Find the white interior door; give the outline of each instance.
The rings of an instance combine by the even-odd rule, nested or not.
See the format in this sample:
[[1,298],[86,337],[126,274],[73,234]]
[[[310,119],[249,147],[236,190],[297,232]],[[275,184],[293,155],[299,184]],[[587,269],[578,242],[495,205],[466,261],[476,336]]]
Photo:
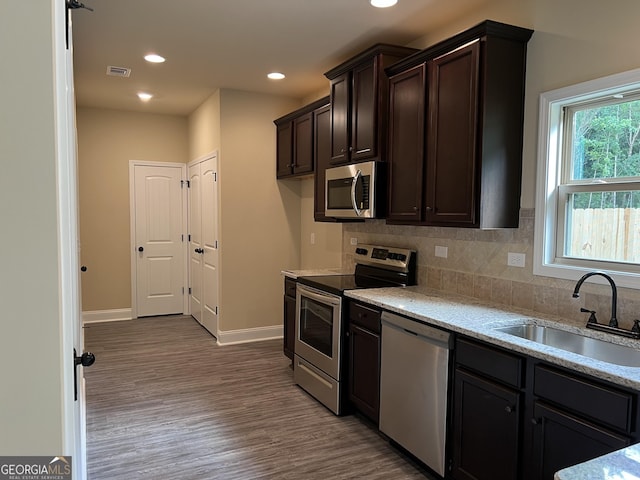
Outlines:
[[[90,365],[89,356],[82,356],[84,348],[84,340],[81,319],[81,302],[79,272],[79,249],[77,167],[77,143],[74,90],[71,15],[65,5],[57,4],[54,14],[56,37],[55,52],[56,88],[57,106],[56,119],[58,136],[56,140],[58,147],[57,155],[58,213],[61,283],[60,296],[63,327],[63,351],[68,360],[63,370],[65,423],[63,432],[66,455],[73,455],[73,479],[84,480],[86,476],[86,426],[85,385],[82,365]],[[71,351],[83,360],[77,365]],[[64,30],[68,20],[68,36]]]
[[214,336],[218,337],[218,281],[219,259],[218,212],[218,195],[217,152],[205,158],[194,161],[189,164],[189,244],[190,309],[192,316]]
[[201,167],[200,162],[189,166],[188,170],[189,184],[189,266],[190,304],[190,311],[192,315],[198,322],[202,323],[203,313],[202,314],[203,304],[202,291],[203,273],[202,268],[203,260],[203,256],[200,252],[203,247],[202,235],[201,192],[201,178],[200,171]]
[[184,272],[183,247],[183,216],[182,187],[183,167],[170,165],[142,165],[134,164],[134,184],[135,252],[136,258],[135,267],[136,312],[138,317],[170,314],[183,313]]
[[202,222],[203,278],[203,288],[202,292],[203,304],[202,312],[203,316],[202,323],[212,335],[218,336],[218,264],[219,260],[218,249],[218,202],[217,155],[206,160],[201,163],[201,188],[202,202],[201,206]]

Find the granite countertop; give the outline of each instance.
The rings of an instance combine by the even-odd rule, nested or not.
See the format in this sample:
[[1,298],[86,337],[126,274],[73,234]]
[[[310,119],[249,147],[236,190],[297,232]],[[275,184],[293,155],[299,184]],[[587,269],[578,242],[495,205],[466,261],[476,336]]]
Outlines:
[[559,471],[554,476],[554,480],[638,480],[640,477],[640,444],[637,444],[617,451]]
[[295,270],[282,270],[281,273],[286,277],[297,279],[298,277],[309,276],[339,275],[346,275],[353,274],[353,270],[349,270],[340,268],[327,268],[325,269],[317,269]]
[[418,290],[418,286],[353,290],[345,292],[345,296],[378,306],[386,310],[404,315],[416,320],[436,326],[474,338],[580,372],[629,388],[640,389],[640,368],[615,365],[535,342],[502,332],[496,331],[496,327],[525,323],[549,326],[636,348],[640,346],[640,340],[625,338],[559,322],[557,318],[536,313],[488,303],[467,297],[435,291]]

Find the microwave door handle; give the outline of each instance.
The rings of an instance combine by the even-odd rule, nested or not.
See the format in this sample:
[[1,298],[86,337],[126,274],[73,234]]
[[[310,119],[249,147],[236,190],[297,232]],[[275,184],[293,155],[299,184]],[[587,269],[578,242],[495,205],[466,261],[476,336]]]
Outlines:
[[356,191],[357,183],[359,179],[362,175],[361,169],[358,169],[355,174],[352,181],[351,192],[351,199],[353,208],[357,216],[362,216],[362,211],[358,208],[356,198]]

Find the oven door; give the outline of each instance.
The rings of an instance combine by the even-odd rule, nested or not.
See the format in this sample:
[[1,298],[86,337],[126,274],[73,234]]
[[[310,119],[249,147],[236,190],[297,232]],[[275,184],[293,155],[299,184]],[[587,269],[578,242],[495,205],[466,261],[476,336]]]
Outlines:
[[341,312],[342,298],[298,283],[296,297],[295,354],[297,355],[336,380],[340,381],[340,367],[341,345],[340,339],[341,325]]

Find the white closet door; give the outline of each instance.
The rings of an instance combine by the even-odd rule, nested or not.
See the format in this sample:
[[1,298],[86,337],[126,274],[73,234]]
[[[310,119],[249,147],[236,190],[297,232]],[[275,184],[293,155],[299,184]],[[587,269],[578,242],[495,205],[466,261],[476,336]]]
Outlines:
[[203,305],[203,314],[202,323],[205,328],[217,337],[218,333],[218,264],[219,260],[218,249],[218,226],[217,218],[218,212],[217,169],[217,157],[211,157],[200,164],[202,204],[201,202],[202,224],[203,274],[203,287],[202,291]]
[[183,313],[183,268],[182,239],[182,202],[181,183],[182,171],[180,167],[136,165],[134,169],[135,207],[135,236],[137,252],[136,278],[137,316],[146,316]]
[[202,323],[203,296],[202,295],[202,274],[203,254],[199,253],[203,247],[202,237],[201,190],[201,185],[200,164],[189,165],[188,173],[189,181],[189,248],[190,306],[190,310],[192,315],[198,322]]

